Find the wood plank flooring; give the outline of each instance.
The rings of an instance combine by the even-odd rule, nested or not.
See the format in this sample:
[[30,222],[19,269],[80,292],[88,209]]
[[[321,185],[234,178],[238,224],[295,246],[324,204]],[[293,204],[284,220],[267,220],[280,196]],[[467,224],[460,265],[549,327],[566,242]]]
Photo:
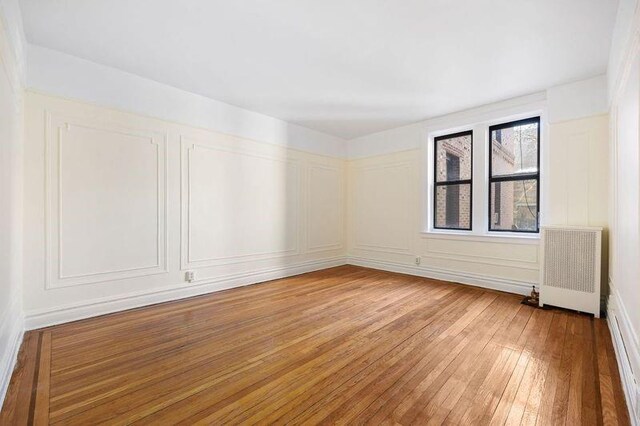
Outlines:
[[0,418],[1,425],[40,424],[335,424],[510,424],[625,425],[629,423],[607,322],[564,310],[541,310],[522,305],[518,296],[444,282],[350,266],[345,266],[289,278],[38,330],[27,333]]

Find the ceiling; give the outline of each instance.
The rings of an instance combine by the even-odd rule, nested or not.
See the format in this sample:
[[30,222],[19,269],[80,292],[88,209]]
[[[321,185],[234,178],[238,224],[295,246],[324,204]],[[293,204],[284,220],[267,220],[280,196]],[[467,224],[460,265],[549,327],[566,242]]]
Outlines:
[[617,0],[302,0],[20,0],[28,41],[241,107],[348,139],[463,109],[605,73]]

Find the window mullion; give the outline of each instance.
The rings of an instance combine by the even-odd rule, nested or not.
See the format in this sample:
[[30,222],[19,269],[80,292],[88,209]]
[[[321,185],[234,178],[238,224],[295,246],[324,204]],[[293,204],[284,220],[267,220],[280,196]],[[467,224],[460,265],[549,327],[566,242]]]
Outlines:
[[471,184],[473,180],[469,179],[464,180],[444,181],[434,183],[436,186],[455,185],[460,185]]
[[489,178],[490,182],[507,182],[511,181],[530,180],[534,180],[539,179],[539,173],[535,173],[531,174],[526,174],[508,175],[494,176]]

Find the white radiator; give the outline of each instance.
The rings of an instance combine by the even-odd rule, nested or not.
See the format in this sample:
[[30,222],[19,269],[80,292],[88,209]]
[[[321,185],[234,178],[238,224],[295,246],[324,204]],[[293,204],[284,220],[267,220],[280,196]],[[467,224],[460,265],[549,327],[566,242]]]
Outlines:
[[540,305],[551,305],[591,313],[596,317],[600,317],[601,263],[601,240],[602,228],[590,227],[550,227],[542,227],[541,255],[540,298]]

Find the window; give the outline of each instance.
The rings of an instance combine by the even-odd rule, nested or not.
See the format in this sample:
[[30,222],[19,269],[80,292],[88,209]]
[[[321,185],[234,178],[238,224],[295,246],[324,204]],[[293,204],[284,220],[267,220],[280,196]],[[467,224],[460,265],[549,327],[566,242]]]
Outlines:
[[540,129],[540,118],[536,117],[489,127],[490,145],[489,178],[489,231],[525,232],[537,233],[539,229],[539,172],[540,158],[539,151]]
[[473,137],[471,131],[435,137],[434,158],[434,228],[441,229],[471,230],[472,226],[472,143]]

